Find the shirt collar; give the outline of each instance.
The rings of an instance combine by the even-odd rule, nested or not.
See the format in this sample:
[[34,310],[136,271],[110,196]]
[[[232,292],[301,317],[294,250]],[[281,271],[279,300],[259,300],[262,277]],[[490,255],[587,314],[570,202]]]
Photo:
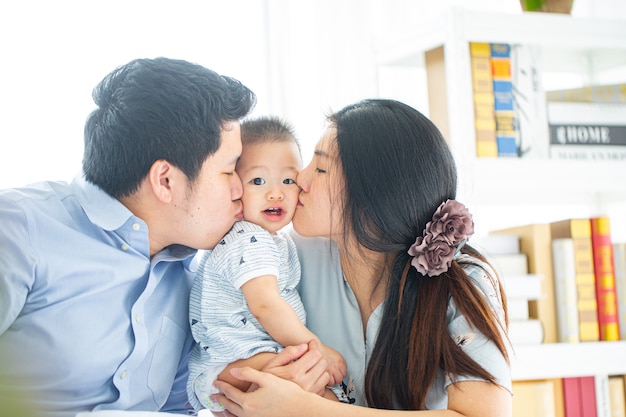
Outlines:
[[[114,231],[123,226],[131,217],[135,217],[133,213],[120,202],[109,195],[97,186],[89,182],[84,178],[84,174],[78,174],[72,182],[72,187],[75,193],[77,199],[91,222],[105,230]],[[155,260],[185,260],[186,268],[194,272],[197,267],[193,257],[198,250],[182,245],[171,245],[160,252]]]
[[134,214],[116,199],[105,193],[102,189],[91,183],[85,180],[84,175],[81,174],[76,176],[72,182],[72,187],[79,202],[85,212],[92,223],[106,230],[112,231],[121,227]]
[[194,273],[197,271],[199,260],[197,255],[200,251],[183,245],[174,244],[167,247],[153,257],[152,261],[156,263],[162,261],[182,261],[185,268],[189,271]]

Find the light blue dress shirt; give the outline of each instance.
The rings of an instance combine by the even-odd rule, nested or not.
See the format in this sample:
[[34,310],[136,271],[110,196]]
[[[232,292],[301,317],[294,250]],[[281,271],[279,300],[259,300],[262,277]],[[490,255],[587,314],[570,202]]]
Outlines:
[[42,410],[43,414],[57,417],[74,416],[78,411],[114,409],[186,412],[189,407],[186,394],[187,358],[193,342],[188,323],[189,294],[195,270],[194,257],[196,251],[182,246],[171,246],[150,258],[147,225],[118,201],[78,176],[72,183],[46,182],[18,189],[0,191],[0,396],[9,388],[19,388],[29,406]]
[[[365,327],[365,335],[359,307],[352,289],[344,277],[337,248],[330,240],[319,238],[305,238],[292,231],[291,234],[296,244],[301,265],[302,276],[298,289],[307,314],[307,325],[320,339],[323,343],[339,351],[347,362],[348,372],[344,380],[344,391],[352,403],[363,406],[367,405],[364,393],[364,378],[372,350],[375,345],[382,317],[384,303],[378,306],[371,315]],[[447,309],[448,331],[464,351],[495,377],[501,386],[512,393],[510,368],[506,360],[491,340],[472,328],[451,299]],[[495,314],[503,324],[504,316],[501,299],[497,288],[497,278],[489,266],[481,263],[476,259],[472,259],[486,269],[473,265],[463,266],[472,281],[482,292]],[[447,375],[441,370],[426,397],[426,407],[433,410],[447,408],[447,387],[455,381],[474,380],[478,378],[456,375]]]

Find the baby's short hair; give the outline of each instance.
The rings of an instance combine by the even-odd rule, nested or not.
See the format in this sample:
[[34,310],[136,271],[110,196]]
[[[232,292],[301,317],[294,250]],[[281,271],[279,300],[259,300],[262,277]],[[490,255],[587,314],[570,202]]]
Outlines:
[[243,145],[277,142],[286,142],[293,141],[297,146],[300,152],[300,145],[295,135],[293,126],[285,120],[275,116],[262,116],[257,118],[247,119],[241,122],[241,139]]

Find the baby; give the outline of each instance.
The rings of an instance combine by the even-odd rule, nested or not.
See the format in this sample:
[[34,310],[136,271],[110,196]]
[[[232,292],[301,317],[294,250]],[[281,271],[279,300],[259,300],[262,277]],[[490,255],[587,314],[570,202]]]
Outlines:
[[[203,256],[192,288],[190,302],[190,323],[196,343],[190,358],[190,374],[187,386],[190,402],[196,409],[207,408],[215,412],[224,411],[223,405],[211,401],[210,396],[218,392],[212,385],[230,363],[264,352],[279,352],[285,346],[306,343],[319,338],[305,327],[305,312],[296,287],[300,279],[300,265],[293,240],[280,230],[290,223],[296,208],[300,189],[295,181],[302,164],[299,146],[289,125],[276,118],[261,118],[242,122],[241,129],[243,149],[235,170],[243,182],[243,221],[237,222],[216,248]],[[339,384],[347,372],[345,360],[337,351],[320,343],[320,349],[327,363],[332,385]],[[332,389],[339,395],[343,391]]]

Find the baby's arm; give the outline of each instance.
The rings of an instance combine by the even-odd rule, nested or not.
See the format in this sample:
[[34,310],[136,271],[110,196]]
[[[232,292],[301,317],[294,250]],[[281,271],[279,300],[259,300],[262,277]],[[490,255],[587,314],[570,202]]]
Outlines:
[[[272,275],[265,275],[247,281],[241,288],[249,308],[252,313],[273,339],[284,346],[292,346],[307,343],[313,340],[319,341],[318,337],[303,324],[289,303],[280,297],[280,293],[276,277]],[[328,365],[328,371],[331,377],[331,386],[341,381],[347,372],[347,367],[344,359],[337,351],[320,343],[320,349]]]

